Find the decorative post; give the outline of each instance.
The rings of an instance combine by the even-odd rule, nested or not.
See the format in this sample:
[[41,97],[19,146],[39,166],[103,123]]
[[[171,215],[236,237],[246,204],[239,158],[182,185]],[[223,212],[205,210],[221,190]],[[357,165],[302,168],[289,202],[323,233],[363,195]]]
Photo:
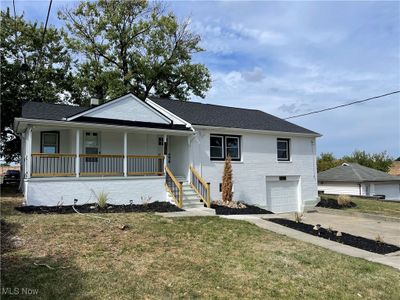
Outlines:
[[212,207],[211,206],[211,199],[210,192],[211,194],[210,187],[210,182],[208,182],[207,185],[207,203],[206,203],[208,208]]
[[128,152],[128,147],[127,132],[124,132],[124,152],[123,169],[124,177],[127,177],[128,173],[128,156],[127,158]]
[[167,141],[167,136],[168,135],[164,134],[163,139],[163,147],[164,163],[164,171],[167,164],[167,158],[168,160],[167,156],[168,152],[167,146],[168,148]]
[[80,129],[76,129],[75,133],[76,135],[76,152],[75,165],[75,169],[76,177],[79,177],[80,171],[80,155],[79,157],[80,151]]
[[26,173],[25,174],[25,178],[29,178],[31,177],[32,163],[32,128],[33,127],[29,126],[26,131],[26,136],[25,145],[26,149],[25,158],[25,169]]

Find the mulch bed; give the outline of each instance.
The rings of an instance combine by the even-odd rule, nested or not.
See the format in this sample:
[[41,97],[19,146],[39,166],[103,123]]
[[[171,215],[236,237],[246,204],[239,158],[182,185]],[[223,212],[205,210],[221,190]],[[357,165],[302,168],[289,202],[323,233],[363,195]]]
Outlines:
[[348,205],[339,205],[336,199],[321,199],[319,203],[315,206],[320,207],[336,209],[342,209],[347,208],[354,207],[357,205],[353,202],[349,202],[351,203]]
[[316,236],[326,239],[371,252],[379,254],[386,254],[398,251],[400,250],[400,248],[397,246],[385,243],[377,242],[377,241],[358,236],[356,236],[341,232],[342,236],[340,237],[336,236],[337,231],[330,231],[322,227],[315,231],[313,225],[307,224],[300,222],[298,223],[294,221],[285,219],[280,219],[269,219],[267,220],[293,229]]
[[[145,204],[134,204],[120,205],[108,204],[106,208],[101,208],[94,204],[75,205],[76,210],[81,213],[117,213],[140,212],[172,212],[183,211],[183,210],[172,204],[168,202],[159,202],[158,201]],[[21,212],[26,213],[47,214],[52,213],[65,214],[76,213],[71,206],[22,206],[18,207],[15,207],[15,209]]]
[[217,215],[233,215],[254,214],[271,214],[273,213],[269,211],[258,207],[246,204],[246,208],[232,208],[215,204],[211,204],[211,208],[215,209],[215,211]]

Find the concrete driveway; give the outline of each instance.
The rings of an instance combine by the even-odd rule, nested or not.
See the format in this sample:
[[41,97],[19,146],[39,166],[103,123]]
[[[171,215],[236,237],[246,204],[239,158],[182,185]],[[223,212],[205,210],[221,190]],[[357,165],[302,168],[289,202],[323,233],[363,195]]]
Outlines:
[[[400,246],[400,222],[379,220],[354,216],[337,215],[325,213],[314,212],[304,214],[303,222],[310,224],[321,224],[324,228],[332,227],[332,229],[364,237],[371,239],[375,239],[379,235],[383,238],[384,242]],[[285,217],[289,219],[294,220],[293,214],[282,214],[278,217]]]

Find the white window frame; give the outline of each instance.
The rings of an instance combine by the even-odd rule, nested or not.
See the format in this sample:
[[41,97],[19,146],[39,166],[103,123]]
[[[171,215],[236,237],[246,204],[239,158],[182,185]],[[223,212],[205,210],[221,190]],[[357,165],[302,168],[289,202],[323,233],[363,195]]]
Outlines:
[[[55,146],[55,152],[53,153],[60,153],[60,132],[58,131],[42,131],[41,134],[41,141],[40,150],[42,153],[46,153],[44,152],[44,148],[48,146],[51,147]],[[56,137],[56,142],[53,146],[53,144],[45,144],[44,142],[45,138],[44,136],[46,135],[55,135]]]

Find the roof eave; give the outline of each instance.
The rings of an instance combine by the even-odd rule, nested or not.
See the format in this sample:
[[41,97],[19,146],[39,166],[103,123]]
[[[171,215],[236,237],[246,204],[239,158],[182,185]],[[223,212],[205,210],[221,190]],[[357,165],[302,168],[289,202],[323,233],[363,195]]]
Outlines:
[[200,125],[192,124],[193,128],[204,129],[218,130],[231,131],[236,131],[252,133],[266,134],[271,135],[271,134],[275,135],[277,134],[282,135],[293,136],[312,137],[317,138],[322,136],[321,134],[317,133],[306,133],[290,132],[284,131],[262,130],[254,129],[236,128],[230,127],[214,126]]

